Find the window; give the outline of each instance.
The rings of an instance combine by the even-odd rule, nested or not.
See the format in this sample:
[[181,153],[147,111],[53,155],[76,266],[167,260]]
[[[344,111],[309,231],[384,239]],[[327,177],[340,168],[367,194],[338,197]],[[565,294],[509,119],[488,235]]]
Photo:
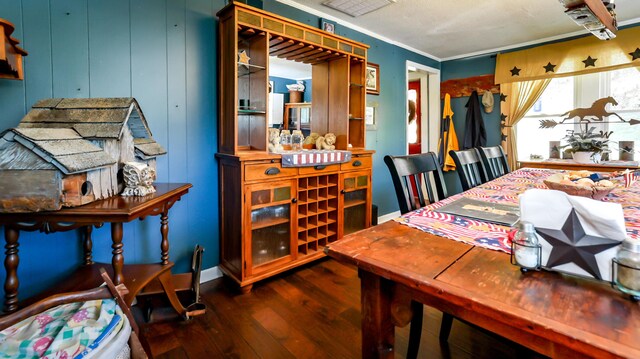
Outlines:
[[[567,130],[579,130],[574,119],[567,120],[565,124],[560,124],[553,128],[540,129],[540,120],[554,120],[559,122],[567,111],[581,107],[589,108],[595,100],[605,97],[611,96],[618,102],[617,106],[608,105],[607,110],[618,114],[627,121],[631,119],[640,119],[640,70],[636,68],[627,68],[621,70],[553,79],[545,91],[523,119],[516,126],[518,155],[518,160],[526,161],[530,159],[532,155],[541,155],[544,159],[549,156],[549,142],[561,140],[565,135]],[[640,138],[640,125],[631,126],[627,123],[604,123],[592,122],[590,126],[595,126],[596,130],[613,131],[610,140],[609,147],[611,151],[609,158],[614,160],[619,158],[619,141],[631,141]],[[604,121],[619,122],[617,117],[611,116]],[[640,146],[639,142],[636,147]]]

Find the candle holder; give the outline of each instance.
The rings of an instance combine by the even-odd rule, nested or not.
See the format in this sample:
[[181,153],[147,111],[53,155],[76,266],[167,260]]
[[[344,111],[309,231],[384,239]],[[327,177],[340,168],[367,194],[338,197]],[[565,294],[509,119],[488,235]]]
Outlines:
[[636,301],[634,302],[640,301],[640,268],[622,263],[616,258],[612,258],[612,279],[611,283],[612,287],[630,296],[631,300]]
[[516,241],[512,241],[511,246],[511,251],[510,260],[511,264],[519,266],[522,273],[525,273],[530,270],[538,271],[541,269],[542,247],[540,244],[531,245],[516,243]]

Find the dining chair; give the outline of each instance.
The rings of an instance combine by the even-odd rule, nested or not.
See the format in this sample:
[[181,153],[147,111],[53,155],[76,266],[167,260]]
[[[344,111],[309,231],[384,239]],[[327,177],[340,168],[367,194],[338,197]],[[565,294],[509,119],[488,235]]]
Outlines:
[[510,170],[507,159],[506,155],[502,147],[499,144],[498,146],[488,147],[479,147],[478,151],[480,155],[488,176],[488,180],[492,180],[502,176],[510,172]]
[[[432,203],[447,198],[447,191],[442,172],[438,163],[437,155],[433,152],[403,156],[395,156],[385,155],[384,160],[390,171],[401,213],[404,214]],[[413,313],[410,326],[409,343],[407,353],[407,358],[416,358],[420,344],[423,318],[423,305],[418,302],[412,301],[411,306]],[[443,313],[440,331],[440,340],[447,342],[454,317],[449,314]]]
[[463,191],[466,191],[488,181],[488,177],[483,163],[478,150],[474,148],[470,149],[457,151],[452,150],[448,152],[453,159],[456,166],[456,171],[460,179],[462,185]]

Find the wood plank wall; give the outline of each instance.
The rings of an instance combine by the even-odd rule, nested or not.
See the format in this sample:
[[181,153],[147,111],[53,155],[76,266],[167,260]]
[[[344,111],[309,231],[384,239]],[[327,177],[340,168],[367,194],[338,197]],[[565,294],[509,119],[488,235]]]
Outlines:
[[[40,99],[50,97],[135,97],[139,102],[156,140],[169,151],[167,155],[158,159],[158,182],[192,182],[194,186],[188,195],[171,210],[169,219],[172,260],[177,261],[177,272],[187,272],[193,247],[198,242],[206,248],[204,268],[212,267],[218,263],[218,191],[217,164],[214,157],[217,147],[217,78],[216,71],[217,21],[214,13],[224,6],[224,0],[117,0],[103,1],[81,0],[0,0],[0,16],[16,24],[15,36],[29,53],[25,60],[25,81],[0,80],[0,131],[17,125],[31,105]],[[26,233],[21,235],[20,260],[21,297],[39,290],[43,286],[60,279],[80,262],[81,252],[77,233],[65,233],[49,235]],[[151,218],[124,226],[125,262],[159,261],[159,218]],[[95,259],[110,262],[109,226],[94,230]],[[51,268],[51,258],[56,258],[56,268]],[[0,280],[4,281],[4,271],[0,269]]]

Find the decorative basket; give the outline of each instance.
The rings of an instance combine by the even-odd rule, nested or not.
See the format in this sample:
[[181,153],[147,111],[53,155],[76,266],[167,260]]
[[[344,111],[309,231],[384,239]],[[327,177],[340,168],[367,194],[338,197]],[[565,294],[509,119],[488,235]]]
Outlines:
[[616,186],[607,187],[597,186],[583,186],[575,184],[571,184],[561,183],[562,175],[556,175],[551,176],[544,180],[545,185],[550,189],[562,191],[570,195],[586,197],[597,200],[601,200],[609,194]]

